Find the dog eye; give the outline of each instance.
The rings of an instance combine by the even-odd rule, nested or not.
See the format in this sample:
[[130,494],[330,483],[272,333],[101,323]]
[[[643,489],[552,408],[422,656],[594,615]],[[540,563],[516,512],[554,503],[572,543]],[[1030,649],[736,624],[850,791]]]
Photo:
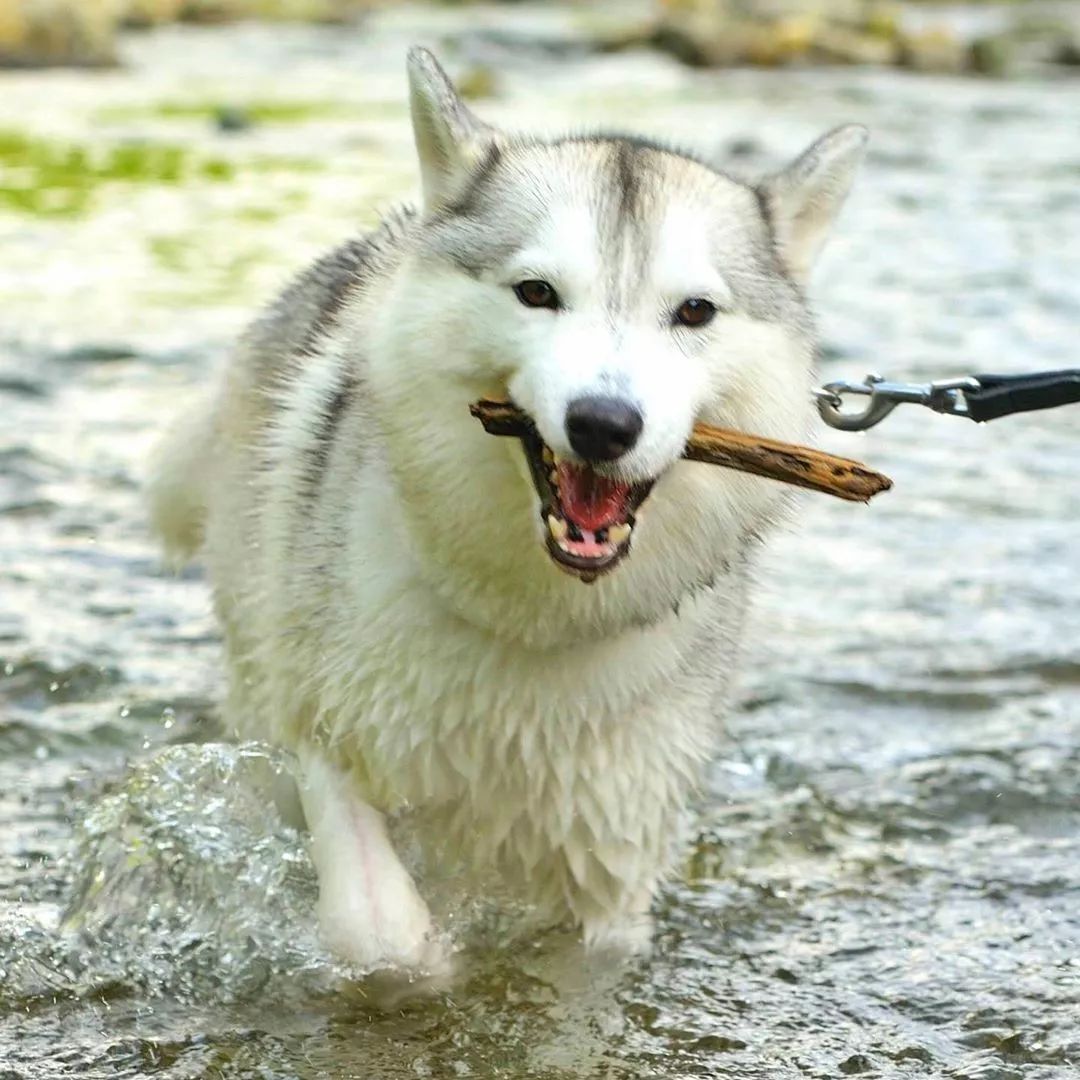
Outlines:
[[514,286],[514,292],[521,303],[529,307],[555,309],[559,308],[559,297],[553,287],[547,282],[542,280],[531,279],[519,283]]
[[691,298],[684,301],[675,312],[675,322],[688,327],[698,327],[707,324],[715,315],[717,310],[714,304],[704,298]]

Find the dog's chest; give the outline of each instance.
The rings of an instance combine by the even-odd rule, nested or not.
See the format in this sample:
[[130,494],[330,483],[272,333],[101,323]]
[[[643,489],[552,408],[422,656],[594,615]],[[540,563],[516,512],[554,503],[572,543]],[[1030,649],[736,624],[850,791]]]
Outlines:
[[335,710],[334,740],[352,760],[366,797],[386,811],[414,811],[423,828],[417,833],[427,857],[474,872],[492,870],[505,885],[544,882],[551,895],[539,899],[555,908],[567,894],[592,896],[602,906],[616,882],[634,882],[657,869],[675,837],[686,796],[714,746],[711,684],[698,672],[687,671],[678,634],[637,634],[552,655],[515,649],[433,619],[425,625],[412,616],[403,627],[371,636],[366,664],[354,674],[348,709]]
[[417,596],[384,607],[355,643],[355,664],[327,669],[320,709],[335,744],[355,763],[371,798],[385,807],[439,805],[467,807],[469,815],[512,820],[516,814],[562,818],[585,812],[619,816],[607,803],[632,805],[704,757],[711,738],[708,707],[713,687],[707,673],[692,662],[694,627],[645,629],[560,650],[534,650],[497,641]]

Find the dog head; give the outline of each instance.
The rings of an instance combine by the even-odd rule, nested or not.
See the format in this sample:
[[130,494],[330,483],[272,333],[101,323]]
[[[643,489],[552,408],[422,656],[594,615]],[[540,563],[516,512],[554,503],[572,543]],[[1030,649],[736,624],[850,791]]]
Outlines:
[[[465,570],[514,590],[557,588],[555,566],[609,593],[632,589],[642,602],[669,603],[712,573],[774,513],[781,496],[775,483],[679,460],[692,425],[700,420],[765,436],[802,440],[811,422],[810,377],[815,342],[802,288],[862,155],[867,132],[853,125],[826,134],[785,170],[755,186],[737,182],[702,159],[636,138],[603,135],[542,139],[503,134],[470,113],[430,53],[413,49],[409,59],[412,113],[423,187],[423,219],[380,312],[381,393],[392,398],[391,416],[412,415],[412,429],[390,422],[393,465],[417,502],[427,504],[423,529],[454,530],[442,546],[429,544],[445,569]],[[530,445],[491,438],[467,414],[468,401],[485,395],[508,397],[531,417],[539,437]],[[426,410],[434,416],[419,439],[416,425]]]

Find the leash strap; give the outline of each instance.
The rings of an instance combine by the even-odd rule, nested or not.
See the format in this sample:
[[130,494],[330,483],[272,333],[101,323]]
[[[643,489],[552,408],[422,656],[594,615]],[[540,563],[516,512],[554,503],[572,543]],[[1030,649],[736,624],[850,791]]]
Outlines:
[[1080,369],[1019,375],[1003,375],[983,374],[975,376],[979,389],[964,391],[967,402],[967,415],[976,422],[984,422],[1017,413],[1035,411],[1080,402]]

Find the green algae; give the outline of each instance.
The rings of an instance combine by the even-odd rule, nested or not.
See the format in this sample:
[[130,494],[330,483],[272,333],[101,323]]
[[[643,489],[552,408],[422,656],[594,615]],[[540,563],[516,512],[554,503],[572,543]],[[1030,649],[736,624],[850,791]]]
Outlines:
[[178,145],[152,141],[135,141],[95,145],[46,140],[15,130],[0,130],[0,209],[47,217],[74,217],[92,210],[95,197],[107,186],[156,184],[176,185],[194,182],[226,183],[248,174],[275,172],[311,173],[320,170],[317,161],[296,156],[266,154],[236,162]]
[[193,246],[189,239],[172,236],[160,235],[149,237],[147,242],[149,250],[157,263],[164,268],[176,272],[182,272],[190,268]]
[[367,119],[405,114],[402,102],[366,102],[362,104],[331,100],[298,100],[274,99],[243,101],[197,100],[167,100],[145,105],[119,106],[102,109],[95,116],[101,122],[109,124],[151,119],[168,120],[200,120],[219,123],[226,117],[240,117],[248,124],[288,125],[323,120]]
[[220,182],[232,180],[236,168],[227,160],[197,155],[179,146],[152,142],[124,143],[108,146],[91,146],[36,138],[17,131],[3,129],[0,133],[0,207],[28,214],[63,217],[81,214],[89,209],[95,195],[106,185],[127,184],[176,184],[194,180]]

